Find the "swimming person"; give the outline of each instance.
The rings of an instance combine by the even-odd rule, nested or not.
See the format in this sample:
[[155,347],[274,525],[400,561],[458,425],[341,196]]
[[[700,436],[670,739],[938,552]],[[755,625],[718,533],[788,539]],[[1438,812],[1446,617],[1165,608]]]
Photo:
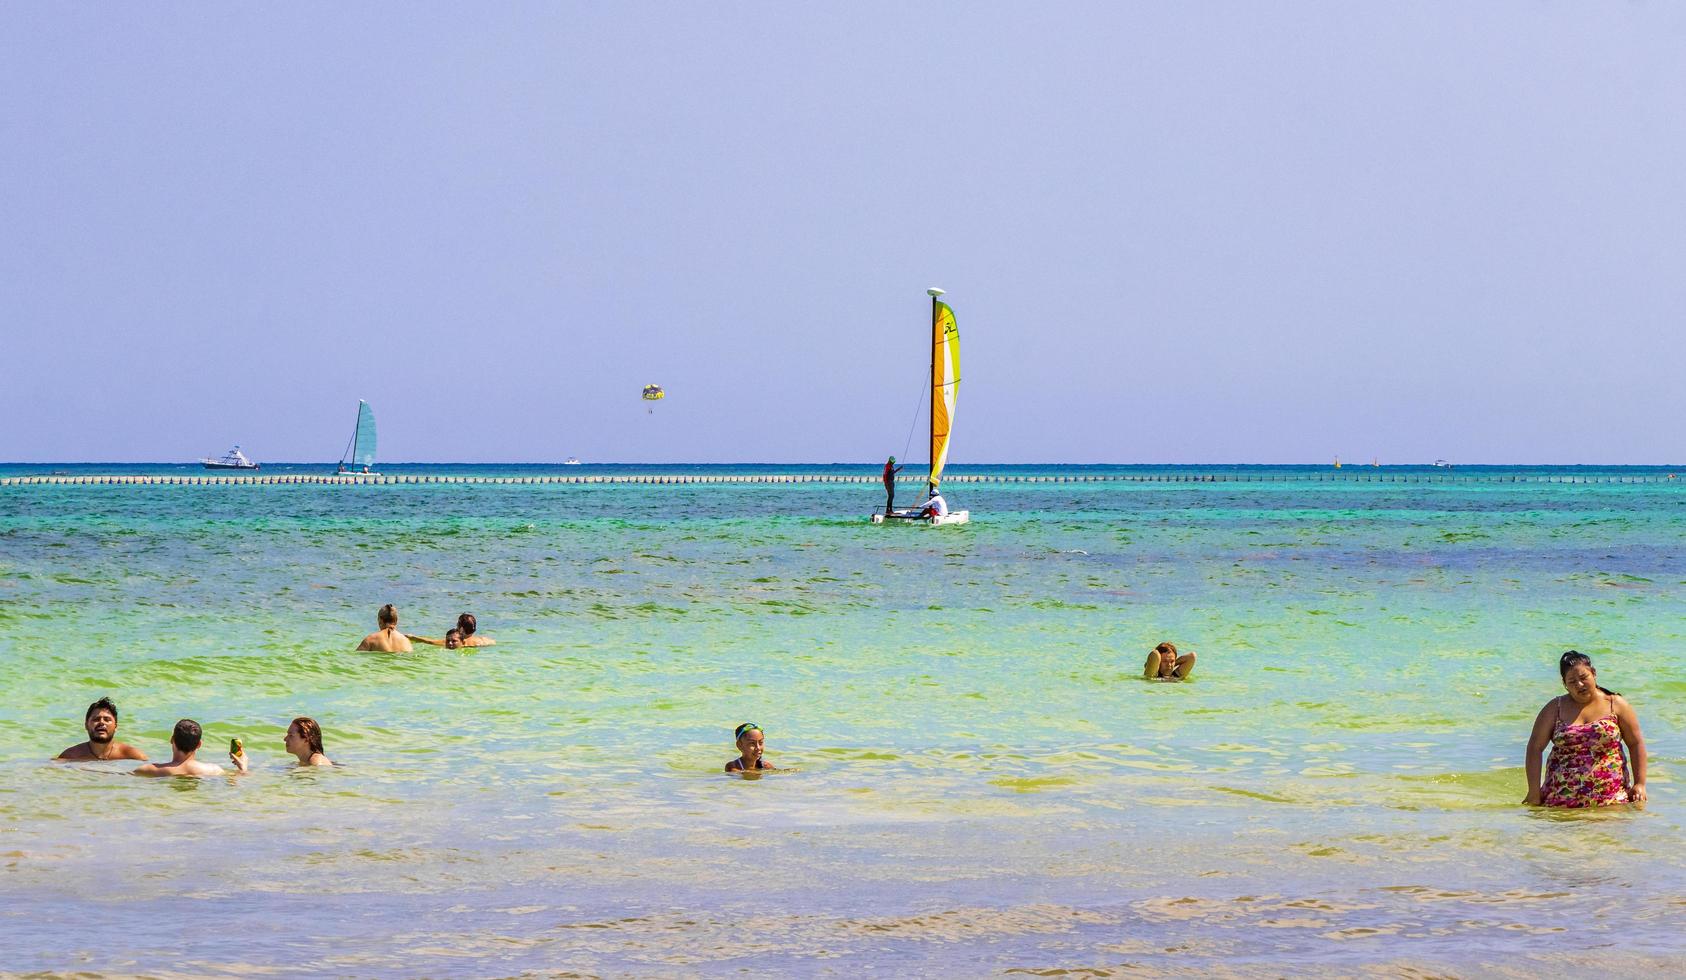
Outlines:
[[458,619],[456,628],[460,631],[462,645],[471,647],[488,646],[495,645],[496,641],[489,637],[476,635],[477,625],[476,617],[470,613],[461,613]]
[[435,646],[442,646],[448,649],[457,649],[465,645],[460,630],[454,627],[446,631],[444,638],[440,640],[417,635],[405,634],[407,639],[412,641]]
[[394,604],[388,603],[380,608],[377,613],[377,631],[366,636],[356,649],[361,652],[412,652],[413,648],[408,637],[397,630],[398,614]]
[[145,761],[147,757],[144,752],[126,743],[114,741],[118,725],[118,708],[108,697],[102,697],[88,706],[85,716],[85,727],[89,740],[63,750],[54,760],[68,761],[103,760],[117,759]]
[[199,762],[194,756],[202,741],[202,729],[198,723],[189,719],[181,719],[176,725],[170,738],[173,756],[170,762],[158,764],[148,763],[135,769],[132,774],[143,776],[185,776],[198,777],[222,775],[225,771],[218,765]]
[[892,455],[888,459],[884,467],[882,479],[887,493],[887,500],[885,510],[886,515],[892,514],[894,507],[895,485],[895,475],[900,472],[901,467],[896,466],[896,458]]
[[724,771],[730,773],[752,770],[768,771],[777,769],[763,758],[764,746],[764,734],[757,724],[745,723],[735,729],[735,743],[741,756],[726,763]]
[[1175,645],[1169,642],[1161,642],[1148,654],[1144,668],[1144,677],[1152,679],[1166,679],[1177,680],[1186,679],[1191,673],[1197,658],[1195,652],[1191,651],[1185,654],[1179,654]]
[[[1567,693],[1553,698],[1539,711],[1527,744],[1525,766],[1528,788],[1524,804],[1576,808],[1646,801],[1647,752],[1635,711],[1625,698],[1598,685],[1591,658],[1571,649],[1560,657],[1560,676]],[[1551,749],[1542,786],[1540,775],[1540,755],[1549,743]],[[1621,748],[1624,743],[1632,760],[1631,774]]]
[[287,750],[295,755],[300,766],[333,766],[332,762],[325,756],[320,725],[314,719],[304,716],[300,716],[293,719],[289,726],[284,744]]
[[[320,725],[310,717],[301,716],[293,719],[289,726],[284,741],[285,749],[296,757],[299,766],[333,766],[332,762],[324,754]],[[230,757],[240,772],[249,772],[249,763],[242,745],[238,753],[231,752]]]

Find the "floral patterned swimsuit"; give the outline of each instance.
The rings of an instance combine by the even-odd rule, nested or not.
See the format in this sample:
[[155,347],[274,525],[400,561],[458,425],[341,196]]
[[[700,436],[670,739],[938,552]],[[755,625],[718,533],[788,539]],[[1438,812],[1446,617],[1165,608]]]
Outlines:
[[1626,784],[1626,760],[1622,750],[1621,734],[1611,701],[1611,713],[1590,723],[1568,724],[1559,716],[1554,724],[1551,752],[1547,760],[1545,777],[1541,793],[1541,802],[1547,806],[1578,808],[1610,805],[1630,802]]

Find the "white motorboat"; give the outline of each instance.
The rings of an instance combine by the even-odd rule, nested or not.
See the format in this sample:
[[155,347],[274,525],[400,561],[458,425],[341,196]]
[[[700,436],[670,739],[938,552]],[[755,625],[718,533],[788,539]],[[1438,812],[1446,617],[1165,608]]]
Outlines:
[[260,464],[251,460],[245,456],[237,444],[227,453],[218,459],[206,458],[201,458],[202,466],[207,469],[260,470]]

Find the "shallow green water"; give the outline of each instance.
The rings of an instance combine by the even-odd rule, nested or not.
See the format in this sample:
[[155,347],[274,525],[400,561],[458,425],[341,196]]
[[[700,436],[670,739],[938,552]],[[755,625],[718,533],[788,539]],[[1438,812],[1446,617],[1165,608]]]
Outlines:
[[[1267,972],[1423,963],[1463,972],[1555,964],[1608,943],[1607,963],[1677,964],[1686,891],[1676,764],[1686,713],[1686,489],[1679,485],[1281,483],[967,485],[953,495],[975,523],[946,529],[870,527],[873,488],[815,484],[755,486],[32,487],[0,490],[0,829],[0,963],[13,970],[218,973],[258,967],[353,975],[782,971],[962,974],[1062,968]],[[1568,646],[1593,654],[1603,682],[1635,702],[1652,750],[1649,807],[1572,815],[1522,809],[1522,744]],[[243,735],[260,768],[245,779],[155,782],[126,778],[118,765],[48,766],[41,761],[79,739],[82,708],[107,693],[122,706],[121,736],[158,756],[177,717],[198,718],[212,746]],[[436,635],[468,609],[498,647],[397,658],[348,653],[385,601],[399,604],[404,629]],[[762,724],[772,760],[801,770],[748,782],[720,775],[737,722]],[[280,736],[296,713],[319,718],[339,770],[298,773],[285,767]],[[1164,638],[1201,653],[1192,684],[1137,680],[1146,649]]]

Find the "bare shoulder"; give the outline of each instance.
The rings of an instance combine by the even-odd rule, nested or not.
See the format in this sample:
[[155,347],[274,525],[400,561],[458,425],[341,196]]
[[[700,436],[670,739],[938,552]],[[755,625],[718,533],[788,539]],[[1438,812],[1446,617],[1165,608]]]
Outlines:
[[53,761],[80,761],[94,758],[88,743],[84,742],[65,749],[55,757]]
[[496,645],[495,639],[479,636],[474,636],[465,641],[464,645],[478,647],[486,647]]
[[118,757],[123,759],[144,761],[148,760],[145,752],[127,743],[121,743],[118,747]]
[[160,768],[155,764],[151,763],[147,763],[133,770],[132,774],[138,776],[158,776],[164,774]]

